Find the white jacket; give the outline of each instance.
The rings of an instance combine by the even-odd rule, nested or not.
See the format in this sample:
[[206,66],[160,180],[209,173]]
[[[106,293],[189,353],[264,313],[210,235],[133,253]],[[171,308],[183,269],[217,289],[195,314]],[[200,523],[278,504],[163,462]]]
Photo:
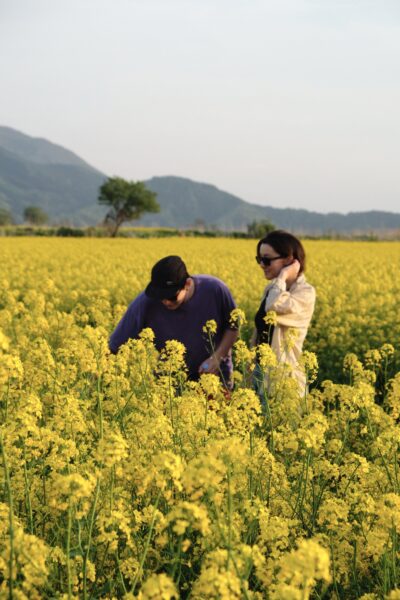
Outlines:
[[[286,363],[292,366],[294,375],[304,390],[305,382],[305,376],[303,370],[298,367],[299,360],[302,352],[303,343],[314,311],[316,293],[314,287],[307,282],[305,277],[302,273],[288,290],[285,283],[278,278],[274,280],[266,287],[263,298],[268,293],[265,305],[265,311],[276,311],[277,323],[274,328],[271,346],[280,362]],[[297,334],[292,342],[288,344],[288,328],[294,328]]]

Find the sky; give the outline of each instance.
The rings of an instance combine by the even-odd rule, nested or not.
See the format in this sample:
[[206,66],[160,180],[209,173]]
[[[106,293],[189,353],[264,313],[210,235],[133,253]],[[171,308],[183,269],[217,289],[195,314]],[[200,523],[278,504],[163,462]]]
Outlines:
[[0,124],[63,145],[109,176],[118,175],[133,180],[144,180],[153,176],[174,175],[210,183],[249,202],[284,208],[304,208],[321,212],[379,210],[400,212],[400,1],[391,0],[0,0]]

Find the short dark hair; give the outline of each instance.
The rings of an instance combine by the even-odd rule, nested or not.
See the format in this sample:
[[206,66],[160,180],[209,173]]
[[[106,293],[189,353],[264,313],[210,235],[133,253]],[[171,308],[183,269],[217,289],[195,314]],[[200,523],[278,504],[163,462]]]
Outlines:
[[261,244],[269,244],[281,257],[290,257],[298,260],[300,264],[300,273],[305,272],[306,262],[306,257],[304,248],[300,240],[290,233],[283,230],[275,230],[270,232],[257,243],[257,255],[259,256]]

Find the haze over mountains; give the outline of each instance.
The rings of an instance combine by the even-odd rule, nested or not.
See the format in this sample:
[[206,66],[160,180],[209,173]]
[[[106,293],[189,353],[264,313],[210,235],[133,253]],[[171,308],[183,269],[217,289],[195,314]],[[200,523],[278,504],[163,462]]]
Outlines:
[[[103,219],[106,209],[97,204],[98,189],[107,176],[87,163],[71,151],[41,138],[33,138],[8,127],[0,127],[0,207],[10,210],[17,221],[21,221],[24,208],[29,205],[39,206],[48,213],[53,222],[66,222],[76,225],[94,225]],[[222,230],[246,229],[247,224],[254,220],[269,219],[277,226],[301,233],[320,234],[328,231],[343,232],[392,229],[400,228],[400,213],[373,211],[346,214],[334,213],[323,214],[304,210],[268,207],[249,203],[212,185],[192,181],[181,177],[168,176],[164,177],[154,177],[146,182],[147,186],[157,193],[157,199],[161,207],[160,213],[146,215],[134,224],[185,228],[202,223],[206,226],[214,226]]]

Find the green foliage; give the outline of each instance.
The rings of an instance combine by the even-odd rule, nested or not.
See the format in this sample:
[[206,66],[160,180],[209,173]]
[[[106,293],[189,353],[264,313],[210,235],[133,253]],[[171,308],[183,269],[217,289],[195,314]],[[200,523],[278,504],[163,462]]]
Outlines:
[[0,208],[0,226],[8,225],[11,224],[13,220],[10,211],[4,208]]
[[100,204],[109,205],[110,209],[105,218],[105,224],[110,228],[111,236],[115,237],[119,228],[123,222],[135,220],[139,219],[143,213],[148,212],[154,213],[159,212],[160,207],[156,200],[156,193],[148,190],[143,182],[127,181],[119,177],[114,177],[108,179],[100,188],[98,200]]
[[273,223],[266,219],[261,220],[257,221],[256,220],[252,222],[247,225],[248,237],[253,238],[260,239],[266,236],[270,232],[277,228]]
[[23,216],[25,221],[33,225],[43,225],[48,223],[49,218],[47,214],[43,209],[38,206],[34,206],[30,205],[32,206],[27,206],[24,210]]
[[85,236],[85,232],[83,229],[67,227],[68,226],[62,226],[58,228],[56,232],[56,236],[61,237],[83,237]]

